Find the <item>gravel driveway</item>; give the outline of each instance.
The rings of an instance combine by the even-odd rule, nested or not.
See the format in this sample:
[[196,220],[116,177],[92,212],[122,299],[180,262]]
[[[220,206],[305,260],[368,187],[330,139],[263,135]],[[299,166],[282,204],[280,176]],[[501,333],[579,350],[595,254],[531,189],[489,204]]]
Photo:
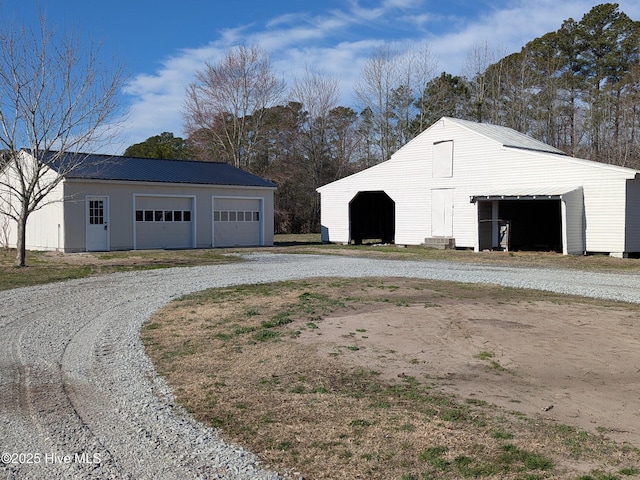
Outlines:
[[275,479],[281,477],[259,463],[255,456],[239,447],[225,443],[217,433],[193,421],[174,405],[170,392],[162,380],[157,378],[139,340],[139,327],[156,310],[180,295],[212,287],[320,276],[399,276],[501,284],[507,286],[534,288],[640,303],[640,275],[588,273],[564,270],[515,268],[436,262],[405,262],[325,256],[258,254],[247,255],[248,263],[123,273],[0,292],[0,477],[11,479],[71,478],[164,479],[208,478],[241,479]]

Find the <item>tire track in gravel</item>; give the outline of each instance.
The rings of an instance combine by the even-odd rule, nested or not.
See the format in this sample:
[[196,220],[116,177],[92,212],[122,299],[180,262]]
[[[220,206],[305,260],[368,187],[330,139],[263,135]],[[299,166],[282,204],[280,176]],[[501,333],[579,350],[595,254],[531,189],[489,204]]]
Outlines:
[[399,262],[324,256],[255,254],[246,256],[252,261],[239,264],[122,273],[0,293],[0,450],[4,453],[34,453],[73,457],[70,463],[45,463],[42,457],[40,464],[0,463],[0,474],[10,479],[37,478],[136,478],[278,479],[280,475],[261,469],[255,456],[236,446],[225,443],[216,432],[197,423],[173,404],[171,392],[162,379],[157,377],[140,341],[139,327],[155,311],[177,296],[211,287],[323,276],[401,276],[472,282],[483,282],[596,296],[640,302],[640,276],[595,274],[555,270],[527,269],[448,264],[439,262]]
[[[31,405],[28,387],[28,371],[21,359],[19,345],[27,327],[17,319],[13,319],[6,315],[2,315],[3,322],[1,327],[2,333],[0,337],[0,429],[3,438],[2,447],[6,444],[15,445],[15,452],[29,452],[33,446],[22,433],[25,428],[38,428],[38,423],[34,422],[36,417]],[[0,469],[5,468],[8,473],[8,478],[13,478],[18,468],[13,464],[5,465],[3,461],[0,465]],[[33,308],[24,313],[29,316],[40,314],[41,308]],[[44,442],[34,447],[40,449],[45,448]],[[11,424],[5,420],[9,417],[13,419]]]
[[[89,428],[79,415],[69,396],[60,358],[69,345],[69,340],[83,325],[82,311],[78,296],[66,290],[62,283],[52,289],[42,288],[24,291],[30,293],[21,300],[30,303],[30,311],[24,311],[20,302],[15,302],[13,313],[15,318],[11,324],[3,327],[3,331],[20,333],[11,339],[13,355],[1,374],[21,372],[21,381],[16,384],[19,391],[18,402],[9,410],[2,412],[3,426],[7,425],[7,432],[15,432],[13,441],[4,437],[3,427],[2,452],[24,455],[8,465],[12,478],[92,478],[93,465],[76,461],[75,455],[82,456],[86,447],[99,444]],[[102,473],[109,473],[112,478],[126,478],[122,471],[111,469],[107,458]],[[17,418],[25,421],[16,425]]]
[[[141,275],[113,275],[1,293],[0,300],[3,321],[0,345],[0,382],[4,388],[0,402],[0,446],[2,453],[31,455],[14,463],[0,463],[0,478],[132,478],[278,478],[276,474],[257,470],[252,455],[239,448],[225,445],[214,432],[199,425],[173,406],[168,390],[161,381],[154,378],[153,369],[139,344],[139,326],[150,314],[177,294],[192,290],[183,279],[178,287],[162,273],[145,272]],[[146,292],[141,295],[130,293],[140,289]],[[208,273],[203,280],[212,283]],[[186,277],[184,270],[175,275]],[[138,277],[146,277],[143,285]]]

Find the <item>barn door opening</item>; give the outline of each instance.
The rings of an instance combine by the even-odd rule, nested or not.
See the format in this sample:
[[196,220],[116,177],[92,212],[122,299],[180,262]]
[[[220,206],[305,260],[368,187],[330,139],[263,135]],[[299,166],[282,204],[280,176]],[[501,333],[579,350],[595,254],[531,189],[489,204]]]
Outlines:
[[365,241],[387,243],[394,243],[395,235],[395,202],[383,191],[363,191],[356,194],[349,204],[350,240],[356,245],[361,244]]
[[560,199],[518,199],[483,201],[478,201],[478,218],[479,250],[490,250],[553,251],[563,254],[563,236],[562,203]]

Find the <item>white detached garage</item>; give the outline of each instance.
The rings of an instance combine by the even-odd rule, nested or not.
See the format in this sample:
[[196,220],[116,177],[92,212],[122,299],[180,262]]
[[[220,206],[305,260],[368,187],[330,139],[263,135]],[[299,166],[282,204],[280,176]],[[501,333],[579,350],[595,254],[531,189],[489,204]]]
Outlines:
[[[49,203],[29,217],[27,228],[27,249],[61,250],[67,252],[142,249],[174,249],[249,246],[265,246],[273,244],[273,198],[276,187],[273,183],[224,163],[152,159],[98,155],[87,155],[86,165],[67,174],[52,194]],[[56,163],[50,165],[52,174],[56,174]]]
[[319,188],[321,199],[322,240],[326,242],[359,243],[369,239],[405,245],[447,245],[480,251],[494,249],[529,250],[553,250],[566,254],[575,254],[603,252],[618,256],[637,255],[640,251],[640,171],[570,157],[559,150],[508,128],[444,117],[399,150],[388,161]]

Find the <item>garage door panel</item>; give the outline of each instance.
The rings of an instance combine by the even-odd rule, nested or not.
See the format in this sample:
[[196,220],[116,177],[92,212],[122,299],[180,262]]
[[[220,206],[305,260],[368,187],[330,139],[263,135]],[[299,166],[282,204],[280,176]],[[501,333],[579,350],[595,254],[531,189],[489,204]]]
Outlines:
[[176,248],[193,248],[193,212],[192,207],[193,199],[189,197],[138,196],[136,200],[135,220],[136,224],[136,249]]
[[141,249],[174,248],[192,248],[191,237],[191,225],[189,221],[182,225],[156,222],[146,222],[148,223],[138,224],[136,233],[137,237],[136,248]]
[[219,247],[248,246],[256,246],[261,244],[262,219],[261,216],[261,199],[235,198],[214,198],[214,246]]

